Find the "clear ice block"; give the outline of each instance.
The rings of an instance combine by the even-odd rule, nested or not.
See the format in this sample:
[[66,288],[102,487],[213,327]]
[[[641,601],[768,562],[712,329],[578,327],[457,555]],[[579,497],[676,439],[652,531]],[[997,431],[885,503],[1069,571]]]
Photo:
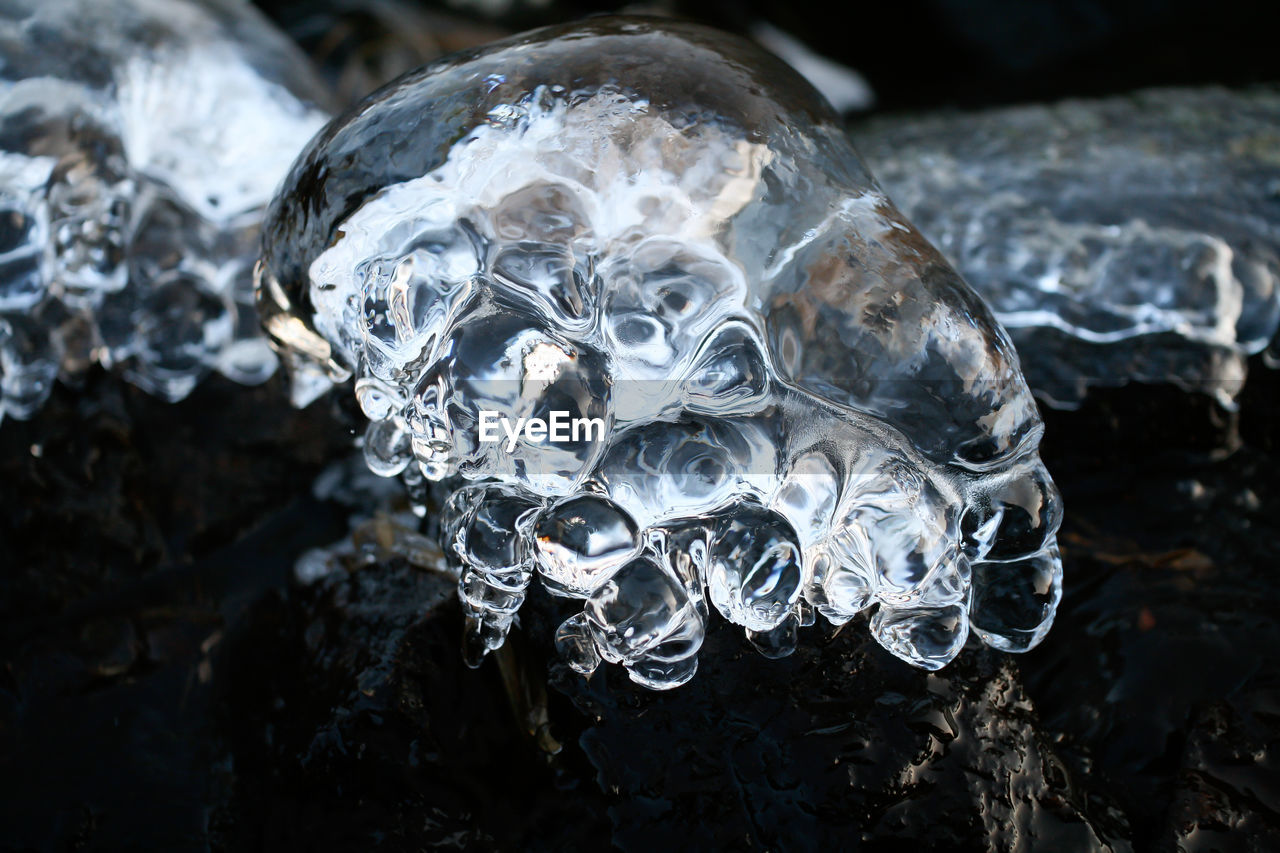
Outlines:
[[261,334],[253,305],[252,272],[262,211],[296,154],[328,118],[324,93],[301,54],[251,6],[238,0],[15,0],[0,7],[0,345],[0,416],[29,417],[39,408],[59,374],[74,379],[95,362],[120,370],[137,385],[173,401],[181,398],[214,369],[241,383],[261,383],[273,373],[277,360]]
[[1091,386],[1137,381],[1168,382],[1213,395],[1229,407],[1244,382],[1246,357],[1265,348],[1280,326],[1280,175],[1275,129],[1280,123],[1280,91],[1263,87],[1238,92],[1215,88],[1154,90],[1107,98],[969,112],[874,119],[856,130],[861,150],[875,161],[880,179],[920,229],[938,244],[1011,332],[1035,392],[1056,405],[1077,406]]
[[[406,443],[415,460],[402,473],[433,481],[447,498],[444,525],[460,575],[472,662],[501,642],[532,579],[583,605],[557,632],[557,644],[576,670],[590,673],[601,659],[623,665],[636,682],[662,690],[692,678],[708,618],[729,619],[769,658],[787,654],[817,614],[837,624],[863,615],[878,643],[908,663],[934,670],[956,657],[970,632],[1001,649],[1026,650],[1052,622],[1061,568],[1055,545],[1060,500],[1037,454],[1042,425],[1009,339],[983,302],[884,195],[852,149],[833,110],[794,71],[750,43],[693,24],[616,17],[538,31],[437,63],[395,82],[325,129],[300,157],[267,215],[258,293],[265,324],[295,375],[300,401],[351,378],[365,416],[380,473],[395,474]],[[600,424],[598,433],[556,435],[554,413]],[[488,556],[494,539],[507,542],[498,561]]]

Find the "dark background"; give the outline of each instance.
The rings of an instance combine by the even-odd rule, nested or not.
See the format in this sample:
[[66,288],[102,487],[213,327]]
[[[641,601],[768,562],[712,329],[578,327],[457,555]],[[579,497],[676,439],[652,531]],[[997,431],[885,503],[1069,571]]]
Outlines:
[[878,109],[893,110],[947,106],[972,107],[1121,92],[1145,86],[1216,84],[1235,86],[1280,79],[1280,53],[1275,48],[1274,6],[1260,0],[914,0],[826,3],[773,0],[629,3],[551,2],[544,7],[516,0],[504,14],[488,17],[474,13],[474,5],[370,0],[259,0],[258,5],[313,55],[329,61],[412,40],[406,30],[415,13],[439,25],[433,40],[455,49],[470,36],[490,30],[512,32],[598,13],[626,11],[670,13],[739,33],[761,19],[797,37],[817,51],[863,73],[878,96]]

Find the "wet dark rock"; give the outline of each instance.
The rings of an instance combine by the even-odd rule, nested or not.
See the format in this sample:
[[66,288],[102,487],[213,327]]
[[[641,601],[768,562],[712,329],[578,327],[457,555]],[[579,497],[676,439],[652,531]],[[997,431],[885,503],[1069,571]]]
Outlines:
[[171,849],[362,849],[722,846],[757,849],[833,847],[1008,850],[1023,842],[1050,849],[1271,849],[1280,830],[1280,787],[1276,773],[1277,691],[1274,556],[1279,549],[1278,374],[1256,369],[1233,416],[1207,399],[1140,385],[1097,393],[1077,412],[1049,412],[1045,454],[1064,475],[1066,584],[1058,625],[1044,646],[1019,659],[974,649],[932,676],[898,664],[854,626],[831,636],[807,627],[795,656],[768,662],[726,624],[711,631],[697,679],[667,694],[644,692],[607,667],[585,682],[551,655],[558,605],[535,587],[511,648],[476,672],[462,666],[454,582],[439,573],[430,547],[410,549],[414,561],[390,556],[403,529],[377,518],[361,526],[348,564],[308,586],[289,579],[297,555],[343,536],[349,508],[311,496],[320,466],[346,452],[344,432],[320,407],[297,415],[276,395],[209,382],[176,408],[106,380],[74,397],[63,390],[36,420],[4,429],[3,669],[0,673],[0,773],[24,783],[0,802],[0,837],[14,850],[147,846]]
[[1177,792],[1169,816],[1170,841],[1186,851],[1233,850],[1270,851],[1280,846],[1280,830],[1275,805],[1280,799],[1276,778],[1275,753],[1277,746],[1276,721],[1280,713],[1280,699],[1275,678],[1270,676],[1265,684],[1252,680],[1239,691],[1198,714],[1186,743],[1177,777]]
[[258,527],[272,512],[309,493],[313,474],[345,444],[342,431],[320,406],[301,413],[290,408],[276,380],[263,388],[247,389],[216,379],[207,392],[175,405],[151,399],[117,381],[98,374],[87,389],[58,389],[45,412],[29,422],[7,421],[0,433],[0,548],[0,611],[6,636],[20,636],[68,607],[120,591],[124,584],[140,582],[162,570],[180,574],[180,567],[213,553]]
[[710,847],[805,849],[821,847],[1011,850],[1027,844],[1054,850],[1265,848],[1280,825],[1273,758],[1277,669],[1269,556],[1276,550],[1275,374],[1262,372],[1246,390],[1238,417],[1164,387],[1102,392],[1073,413],[1050,413],[1047,447],[1070,477],[1064,551],[1070,558],[1064,610],[1050,642],[1022,659],[974,649],[935,675],[902,667],[855,627],[831,635],[808,627],[794,656],[766,662],[727,624],[711,630],[698,678],[667,694],[642,691],[609,667],[585,681],[554,659],[551,640],[563,606],[534,587],[510,648],[475,673],[461,667],[457,642],[460,624],[449,581],[405,562],[366,562],[262,605],[230,655],[234,795],[220,811],[237,840],[271,838],[283,849],[303,849],[325,834],[401,850],[423,845],[516,847],[611,843],[623,849]]
[[278,384],[250,390],[214,378],[182,404],[171,405],[100,374],[83,389],[58,388],[48,406],[28,423],[8,421],[0,431],[0,723],[0,772],[7,781],[0,803],[0,849],[145,848],[176,850],[205,849],[207,807],[213,793],[213,685],[222,639],[249,600],[286,577],[292,558],[311,536],[337,536],[346,521],[308,496],[315,473],[344,437],[321,408],[304,414],[291,410]]
[[547,595],[535,593],[525,637],[477,673],[463,668],[457,648],[461,627],[450,578],[400,562],[363,564],[262,603],[229,651],[227,708],[235,794],[219,811],[225,848],[311,849],[331,838],[344,847],[398,849],[480,846],[554,848],[611,842],[624,849],[652,849],[653,845],[800,849],[865,841],[868,850],[909,839],[924,849],[1010,849],[1033,841],[1064,849],[1127,849],[1125,822],[1102,795],[1077,785],[1044,731],[1009,659],[979,651],[942,673],[930,675],[902,666],[859,631],[808,637],[794,657],[766,663],[727,625],[711,632],[707,661],[697,680],[671,693],[642,692],[616,670],[603,671],[588,682],[554,662],[546,708],[560,753],[541,751],[522,720],[530,716],[520,693],[503,685],[544,679],[546,643],[559,609]]
[[568,843],[584,846],[603,835],[602,816],[588,781],[558,772],[517,724],[497,672],[475,672],[464,667],[458,651],[462,628],[454,577],[397,560],[351,566],[308,587],[295,587],[287,597],[272,595],[256,607],[246,630],[234,639],[226,668],[226,702],[222,722],[227,738],[232,795],[217,811],[218,849],[333,849],[516,848],[561,849]]
[[577,739],[609,797],[614,843],[625,849],[647,849],[651,846],[768,849],[852,848],[861,842],[865,849],[1015,849],[1030,843],[1057,850],[1127,849],[1125,823],[1102,796],[1092,802],[1057,755],[1009,659],[975,649],[941,673],[929,674],[906,668],[851,626],[832,639],[804,635],[798,651],[786,660],[765,662],[736,631],[726,628],[712,631],[698,677],[677,691],[659,694],[640,693],[614,671],[604,670],[587,684],[562,669],[552,683],[594,721]]
[[[1144,846],[1176,840],[1188,849],[1265,849],[1280,825],[1273,751],[1278,734],[1273,688],[1280,673],[1273,651],[1280,636],[1274,617],[1280,606],[1272,571],[1280,539],[1276,521],[1280,508],[1280,461],[1276,459],[1278,375],[1255,364],[1237,416],[1194,411],[1197,405],[1173,390],[1139,387],[1136,393],[1106,392],[1096,395],[1077,416],[1049,417],[1048,454],[1071,474],[1063,490],[1071,521],[1064,526],[1063,551],[1069,570],[1056,626],[1067,638],[1029,653],[1021,665],[1046,727],[1060,733],[1063,759],[1100,789],[1112,791]],[[1082,420],[1089,425],[1090,447],[1067,431]],[[1216,430],[1209,427],[1209,413],[1219,419]],[[1238,834],[1212,835],[1233,826]]]

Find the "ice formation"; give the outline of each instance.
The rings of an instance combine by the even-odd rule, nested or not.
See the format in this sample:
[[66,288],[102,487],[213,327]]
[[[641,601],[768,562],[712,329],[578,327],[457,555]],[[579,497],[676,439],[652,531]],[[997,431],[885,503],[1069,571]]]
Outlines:
[[880,118],[857,130],[860,149],[876,164],[879,178],[924,234],[937,243],[1011,332],[1033,390],[1051,402],[1077,404],[1091,385],[1115,385],[1130,380],[1174,383],[1211,394],[1229,406],[1245,379],[1245,357],[1265,348],[1280,326],[1280,163],[1276,130],[1280,123],[1280,91],[1262,88],[1236,92],[1219,89],[1152,90],[1127,96],[957,114]]
[[122,370],[139,386],[171,400],[181,399],[212,369],[246,384],[264,381],[275,369],[276,359],[259,332],[251,294],[261,212],[305,142],[327,121],[322,94],[303,57],[248,4],[233,0],[15,0],[0,5],[0,416],[30,417],[46,399],[57,377],[75,381],[94,362]]
[[[1026,651],[1045,636],[1060,596],[1059,497],[1037,454],[1042,425],[1008,338],[981,301],[884,196],[856,156],[831,108],[793,70],[749,43],[696,25],[617,17],[539,31],[434,64],[384,89],[326,128],[302,154],[266,216],[258,299],[266,327],[290,366],[298,404],[350,378],[368,424],[363,448],[372,470],[442,494],[444,545],[459,569],[459,593],[468,617],[466,652],[473,662],[502,643],[534,579],[574,606],[555,640],[573,668],[590,673],[601,660],[623,664],[636,682],[661,690],[692,678],[710,611],[740,626],[766,656],[794,650],[798,628],[820,617],[838,625],[865,613],[876,641],[905,661],[933,670],[955,658],[971,633],[1000,650]],[[481,430],[495,414],[517,425],[556,416],[604,427],[602,438],[541,427],[487,442]]]

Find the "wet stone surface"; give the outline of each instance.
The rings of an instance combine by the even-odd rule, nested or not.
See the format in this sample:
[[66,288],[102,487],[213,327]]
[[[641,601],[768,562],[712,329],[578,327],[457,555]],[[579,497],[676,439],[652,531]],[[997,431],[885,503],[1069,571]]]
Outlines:
[[214,815],[220,849],[392,849],[513,847],[534,842],[552,849],[569,840],[582,844],[607,832],[600,818],[581,813],[598,796],[583,778],[561,778],[514,725],[500,678],[492,671],[476,673],[462,666],[456,642],[463,627],[452,578],[394,558],[333,575],[287,597],[274,595],[259,604],[231,648],[225,713],[221,714],[233,783]]
[[[1275,761],[1277,668],[1270,651],[1280,639],[1273,568],[1277,544],[1277,376],[1256,361],[1236,420],[1170,389],[1141,388],[1141,395],[1113,393],[1089,403],[1081,415],[1093,415],[1092,448],[1071,441],[1058,429],[1057,464],[1076,472],[1063,494],[1074,510],[1063,548],[1073,586],[1066,592],[1056,627],[1070,639],[1031,653],[1021,665],[1028,692],[1035,698],[1044,727],[1060,733],[1061,752],[1071,766],[1088,771],[1093,787],[1117,792],[1117,803],[1130,820],[1134,838],[1156,848],[1270,850],[1280,839]],[[1234,453],[1221,459],[1223,445],[1239,443]]]
[[297,555],[343,537],[350,509],[311,494],[318,471],[342,451],[344,428],[321,407],[296,415],[277,386],[249,392],[215,380],[174,408],[104,378],[74,398],[60,390],[38,418],[2,431],[4,629],[0,771],[24,783],[0,805],[3,844],[18,850],[160,845],[172,849],[387,849],[713,845],[765,850],[821,847],[1010,850],[1030,841],[1057,849],[1273,849],[1280,831],[1275,763],[1277,688],[1274,562],[1277,542],[1276,374],[1256,366],[1236,417],[1220,414],[1209,400],[1142,386],[1100,394],[1075,413],[1048,413],[1045,461],[1064,472],[1063,556],[1069,580],[1051,639],[1020,659],[974,648],[940,673],[919,672],[895,660],[858,629],[803,628],[795,655],[768,661],[728,625],[711,624],[698,678],[666,694],[648,693],[608,666],[585,681],[557,659],[551,640],[565,605],[533,584],[507,647],[472,672],[457,653],[463,623],[452,578],[439,573],[439,552],[386,517],[361,522],[352,553],[308,585],[289,578]]
[[868,849],[895,849],[905,841],[931,849],[1012,849],[1024,838],[1066,849],[1095,849],[1123,837],[1122,827],[1111,827],[1110,802],[1084,797],[1042,730],[1012,664],[994,654],[978,653],[932,676],[908,670],[872,643],[847,630],[821,642],[808,637],[793,656],[763,665],[755,651],[725,630],[713,629],[705,645],[714,663],[684,689],[658,697],[638,694],[613,674],[584,685],[574,677],[553,679],[554,686],[569,691],[577,708],[601,720],[581,734],[578,744],[597,768],[602,787],[615,791],[610,807],[614,842],[626,850],[657,843],[678,846],[689,843],[762,849],[796,849],[864,843]]
[[302,414],[289,408],[277,381],[253,390],[214,378],[183,403],[171,405],[97,372],[82,389],[56,388],[47,407],[30,422],[7,422],[0,432],[0,749],[0,770],[9,781],[0,800],[0,849],[70,849],[76,846],[181,849],[203,847],[218,758],[213,723],[226,634],[249,602],[286,579],[293,557],[321,530],[338,537],[346,519],[310,498],[310,483],[343,439],[342,429],[319,408]]

